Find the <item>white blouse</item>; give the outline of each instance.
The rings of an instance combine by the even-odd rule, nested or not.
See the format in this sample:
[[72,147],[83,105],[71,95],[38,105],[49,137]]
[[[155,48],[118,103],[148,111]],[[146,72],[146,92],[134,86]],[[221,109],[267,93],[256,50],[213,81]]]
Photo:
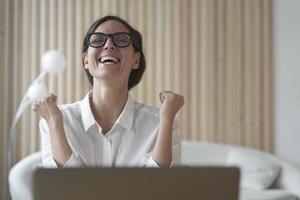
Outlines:
[[[154,147],[158,133],[159,127],[159,109],[147,106],[137,102],[129,95],[125,106],[122,112],[110,131],[103,135],[101,126],[96,121],[92,113],[89,99],[93,95],[90,91],[83,100],[74,103],[59,106],[63,114],[65,132],[69,143],[72,150],[72,154],[70,158],[63,167],[82,167],[86,166],[91,167],[158,167],[157,163],[152,159],[151,153]],[[40,126],[42,149],[42,161],[44,167],[54,168],[58,167],[52,156],[52,152],[48,126],[43,118],[40,122]],[[177,133],[175,126],[173,126],[172,149],[172,161],[171,166],[175,166],[180,165],[181,153],[181,146],[180,139]]]

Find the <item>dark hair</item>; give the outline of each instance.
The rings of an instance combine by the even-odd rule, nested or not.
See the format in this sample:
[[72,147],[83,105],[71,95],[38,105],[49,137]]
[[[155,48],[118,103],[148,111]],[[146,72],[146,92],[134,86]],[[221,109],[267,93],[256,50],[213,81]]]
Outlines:
[[[82,52],[82,54],[86,52],[89,46],[89,36],[92,32],[93,34],[98,27],[98,26],[107,21],[113,20],[119,22],[125,26],[128,30],[131,35],[132,39],[132,44],[135,51],[140,53],[140,57],[139,64],[138,68],[132,70],[129,76],[128,85],[128,90],[129,90],[135,86],[140,82],[146,67],[146,63],[145,58],[143,51],[142,44],[142,37],[141,33],[136,30],[124,20],[117,16],[114,16],[108,15],[97,20],[92,24],[85,35],[83,43]],[[90,83],[93,85],[93,78],[91,74],[90,75],[89,70],[84,68],[85,70]],[[84,67],[84,61],[82,58],[83,65]]]

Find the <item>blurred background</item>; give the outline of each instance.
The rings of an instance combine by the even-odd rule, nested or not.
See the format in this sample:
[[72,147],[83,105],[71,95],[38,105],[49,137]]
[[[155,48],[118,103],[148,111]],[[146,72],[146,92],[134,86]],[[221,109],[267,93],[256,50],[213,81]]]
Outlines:
[[[142,82],[131,93],[137,100],[148,105],[159,106],[158,95],[161,90],[170,90],[180,93],[185,97],[186,103],[178,117],[180,124],[180,132],[182,139],[218,142],[228,144],[234,144],[266,150],[300,164],[300,148],[298,144],[300,140],[300,99],[299,80],[300,68],[299,64],[300,48],[300,1],[294,0],[133,0],[0,0],[0,138],[1,154],[0,179],[4,179],[7,142],[10,125],[18,106],[30,83],[40,72],[40,57],[49,49],[59,49],[66,57],[66,70],[58,76],[51,75],[43,80],[49,91],[57,95],[59,104],[70,103],[81,99],[91,89],[83,69],[81,59],[81,51],[84,35],[93,21],[107,14],[117,15],[125,19],[143,34],[147,67]],[[28,108],[18,123],[14,158],[14,162],[38,150],[40,146],[38,126],[39,118]],[[4,189],[0,182],[0,193]]]

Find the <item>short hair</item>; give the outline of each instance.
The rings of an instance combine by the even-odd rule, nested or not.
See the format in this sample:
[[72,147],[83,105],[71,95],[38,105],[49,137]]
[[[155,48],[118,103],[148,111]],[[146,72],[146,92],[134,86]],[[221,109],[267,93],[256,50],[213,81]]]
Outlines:
[[[143,52],[142,39],[142,34],[132,27],[129,23],[117,16],[107,15],[95,21],[90,27],[85,35],[83,43],[82,52],[82,54],[87,52],[89,45],[89,36],[92,32],[93,34],[97,28],[103,23],[107,21],[111,21],[111,20],[119,22],[125,26],[128,30],[131,35],[132,39],[132,44],[135,51],[140,53],[140,57],[139,64],[138,68],[132,70],[129,76],[128,85],[128,90],[129,90],[138,84],[141,80],[144,72],[146,68],[146,62],[145,57]],[[89,70],[84,68],[90,83],[93,85],[93,78],[89,71]],[[83,68],[84,66],[84,61],[82,58]]]

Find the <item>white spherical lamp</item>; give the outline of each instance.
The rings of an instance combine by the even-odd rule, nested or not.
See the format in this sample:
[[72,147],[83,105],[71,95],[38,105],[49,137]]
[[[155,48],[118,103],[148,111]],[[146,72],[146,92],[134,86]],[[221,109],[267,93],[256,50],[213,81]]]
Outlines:
[[65,66],[65,58],[63,54],[56,50],[49,50],[42,56],[41,63],[42,69],[47,71],[48,72],[57,74],[64,70]]

